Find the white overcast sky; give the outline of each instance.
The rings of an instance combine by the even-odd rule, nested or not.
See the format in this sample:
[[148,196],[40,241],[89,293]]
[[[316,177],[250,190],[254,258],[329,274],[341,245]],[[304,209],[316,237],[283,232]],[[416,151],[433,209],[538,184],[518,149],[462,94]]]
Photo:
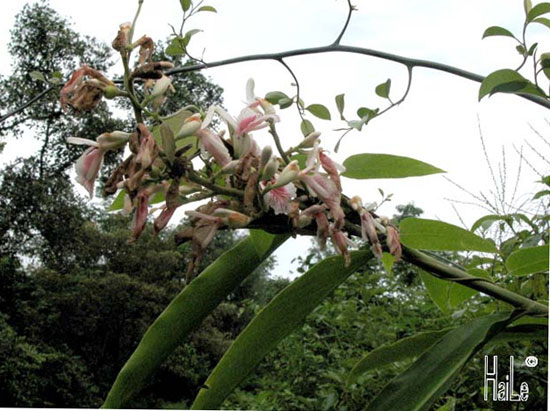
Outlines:
[[[348,155],[365,152],[404,155],[424,161],[447,171],[447,176],[472,192],[495,190],[481,147],[478,117],[495,173],[502,159],[502,148],[506,153],[506,179],[511,193],[515,180],[519,158],[513,148],[524,146],[526,158],[541,173],[549,173],[548,163],[537,154],[549,159],[549,147],[531,130],[530,125],[543,135],[549,135],[548,115],[544,109],[515,96],[497,95],[477,103],[478,84],[440,72],[416,68],[408,100],[387,114],[375,120],[362,133],[352,132],[346,137],[335,159],[342,162]],[[395,0],[383,1],[354,0],[357,9],[341,44],[371,48],[411,57],[427,59],[452,65],[483,75],[502,68],[513,68],[520,63],[513,40],[506,38],[481,39],[483,31],[490,25],[501,25],[519,34],[523,20],[523,0],[415,0]],[[197,28],[205,30],[194,37],[191,48],[193,54],[200,55],[205,50],[204,59],[209,62],[241,55],[281,51],[330,44],[338,34],[347,15],[347,2],[343,0],[213,0],[204,3],[218,8],[218,14],[204,13],[189,22],[188,29]],[[392,97],[397,100],[405,87],[406,73],[401,65],[369,57],[339,53],[290,58],[286,60],[300,80],[301,95],[306,104],[321,103],[330,108],[333,119],[337,119],[334,96],[341,93],[346,95],[346,116],[352,117],[358,107],[384,107],[384,101],[374,94],[375,85],[392,78]],[[380,209],[382,214],[393,215],[395,205],[412,201],[425,210],[425,217],[461,224],[447,197],[463,201],[474,201],[439,175],[398,180],[344,180],[344,190],[349,196],[359,194],[366,203],[379,200],[378,188],[394,194],[392,203]],[[243,107],[246,79],[254,77],[258,96],[277,89],[293,95],[292,78],[280,64],[270,61],[261,61],[210,69],[204,73],[225,89],[225,106],[235,115]],[[76,30],[110,43],[117,33],[118,24],[133,19],[137,0],[79,2],[64,0],[51,0],[50,5],[73,22]],[[135,35],[147,34],[155,39],[165,39],[170,32],[169,23],[179,26],[181,11],[178,0],[145,0]],[[0,19],[0,73],[9,73],[7,46],[15,15],[26,2],[18,0],[3,1]],[[294,144],[300,136],[298,117],[291,108],[282,112],[280,129],[284,145]],[[339,136],[340,121],[326,122],[310,116],[316,128],[322,132],[323,147],[332,150]],[[524,164],[518,193],[524,199],[536,190],[537,175]],[[454,204],[468,226],[487,212],[478,207]],[[303,252],[309,241],[294,241],[279,256],[279,263]],[[541,27],[529,30],[528,37],[539,41],[544,52],[548,49],[548,31]],[[18,143],[9,141],[1,162],[11,159],[19,149]],[[264,145],[269,143],[268,137],[260,133],[256,136]],[[538,154],[525,146],[525,140],[535,148]]]

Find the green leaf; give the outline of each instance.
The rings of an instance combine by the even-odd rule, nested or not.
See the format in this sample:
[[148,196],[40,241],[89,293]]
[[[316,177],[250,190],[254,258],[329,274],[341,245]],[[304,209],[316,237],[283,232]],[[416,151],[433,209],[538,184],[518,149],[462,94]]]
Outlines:
[[287,98],[283,98],[278,101],[280,108],[281,109],[285,109],[289,107],[294,103],[293,99]]
[[344,121],[345,121],[345,118],[343,114],[345,103],[344,98],[344,94],[340,94],[335,97],[335,100],[338,112],[340,115],[340,119]]
[[46,77],[45,76],[42,72],[37,71],[33,71],[29,73],[29,76],[33,79],[39,81],[46,81]]
[[174,132],[172,130],[167,124],[163,122],[160,126],[160,131],[162,143],[162,147],[163,151],[167,158],[170,163],[173,163],[176,149],[174,136]]
[[485,230],[489,229],[492,224],[497,221],[505,221],[510,217],[498,215],[487,215],[480,218],[475,222],[474,223],[471,228],[470,231],[474,232],[480,227],[484,230]]
[[532,8],[527,15],[526,21],[531,22],[538,17],[542,15],[550,12],[550,3],[539,3]]
[[126,193],[127,192],[123,189],[119,191],[119,192],[111,204],[108,209],[108,211],[114,211],[121,210],[124,206],[124,200]]
[[482,39],[492,36],[505,36],[515,38],[513,34],[508,30],[502,27],[496,26],[492,26],[488,28],[487,28],[483,34]]
[[[421,271],[420,276],[431,299],[442,312],[446,314],[450,313],[453,309],[477,293],[477,291],[457,283],[437,278],[431,274]],[[474,268],[468,270],[468,273],[474,276],[484,278],[491,278],[488,272],[481,269]]]
[[180,0],[180,3],[183,11],[185,12],[190,9],[191,4],[191,0]]
[[202,6],[196,11],[198,12],[205,11],[217,13],[217,9],[212,6]]
[[550,28],[550,19],[540,17],[542,18],[538,18],[534,20],[533,19],[533,23],[538,23],[543,25],[547,27],[548,28]]
[[357,114],[359,118],[363,120],[365,124],[376,116],[379,110],[378,108],[377,108],[373,110],[365,107],[362,107],[357,110]]
[[545,98],[544,92],[539,88],[514,70],[508,69],[501,69],[490,74],[484,79],[480,87],[478,99],[480,100],[487,95],[492,95],[498,92],[505,93],[511,93],[530,94]]
[[506,260],[505,264],[510,274],[518,276],[526,275],[538,272],[548,272],[549,264],[549,245],[543,245],[541,246],[526,248],[522,248],[513,252]]
[[517,52],[522,56],[526,56],[526,50],[524,46],[522,45],[517,45],[516,48]]
[[381,261],[387,273],[391,275],[392,273],[392,269],[395,261],[395,257],[389,253],[385,252],[384,252],[381,257]]
[[532,1],[530,0],[524,0],[524,8],[526,17],[532,8]]
[[550,194],[550,190],[543,190],[538,192],[534,195],[533,200],[536,200],[541,198],[545,196],[549,196]]
[[263,230],[257,229],[250,229],[250,239],[253,244],[257,254],[260,259],[270,248],[272,244],[273,240],[273,235]]
[[[185,38],[190,38],[195,35],[203,31],[199,29],[192,29],[185,33]],[[187,42],[188,44],[188,41]]]
[[304,136],[304,138],[316,130],[310,120],[304,119],[301,123],[300,127],[301,131]]
[[403,410],[413,411],[428,409],[433,402],[450,387],[455,377],[469,359],[483,346],[486,341],[503,328],[510,319],[512,313],[500,313],[494,315],[478,318],[471,322],[452,330],[445,335],[428,350],[423,353],[411,367],[388,383],[366,409],[372,411]]
[[136,394],[145,386],[154,372],[186,337],[199,326],[205,317],[237,286],[265,260],[271,253],[287,239],[287,235],[272,236],[272,243],[263,256],[259,256],[251,238],[247,237],[221,256],[204,270],[201,274],[183,289],[160,315],[149,328],[134,352],[121,370],[106,399],[103,408],[121,408]]
[[184,38],[180,37],[174,37],[168,46],[165,50],[166,54],[173,57],[185,54],[186,48],[186,41]]
[[387,366],[399,361],[403,361],[420,355],[428,349],[453,328],[447,328],[439,331],[423,332],[410,337],[404,338],[394,343],[382,346],[368,353],[359,361],[355,365],[349,374],[347,383],[350,385],[356,382],[361,375],[371,370],[376,370]]
[[271,302],[267,304],[241,333],[233,343],[207,379],[205,388],[201,389],[191,408],[196,409],[218,409],[228,394],[250,373],[255,370],[261,359],[283,339],[302,324],[306,316],[331,292],[350,275],[366,264],[372,256],[371,252],[359,251],[351,253],[351,265],[345,268],[342,256],[329,257],[319,263],[276,295]]
[[[163,118],[163,124],[167,125],[175,136],[177,135],[187,118],[193,114],[193,113],[184,108],[168,116]],[[175,143],[175,147],[176,151],[185,146],[190,147],[182,155],[189,157],[196,153],[199,149],[198,144],[198,138],[194,136],[190,136],[178,139]],[[152,132],[156,142],[163,148],[163,141],[161,133],[161,128],[158,126],[154,126]]]
[[324,105],[318,104],[312,104],[305,108],[305,110],[307,110],[315,116],[321,119],[326,120],[331,120],[331,116],[329,111]]
[[388,98],[389,96],[390,89],[391,85],[391,79],[388,79],[387,81],[378,85],[375,89],[375,93],[379,96],[383,98]]
[[547,340],[548,332],[548,326],[539,324],[522,324],[508,327],[494,337],[488,343],[492,345],[513,342],[528,341],[539,340],[543,341]]
[[439,173],[444,173],[444,171],[428,164],[411,158],[386,154],[380,154],[367,153],[353,155],[347,158],[344,162],[346,170],[342,175],[349,178],[360,179],[389,178],[401,178],[417,176],[422,176]]
[[550,80],[550,53],[542,53],[540,57],[540,64],[546,77]]
[[477,251],[493,253],[499,252],[491,240],[484,239],[465,229],[443,222],[435,220],[415,218],[406,218],[399,225],[402,243],[409,247],[420,249],[446,251]]
[[274,91],[266,94],[265,99],[269,101],[272,104],[279,104],[280,99],[289,99],[289,98],[285,93],[278,91]]

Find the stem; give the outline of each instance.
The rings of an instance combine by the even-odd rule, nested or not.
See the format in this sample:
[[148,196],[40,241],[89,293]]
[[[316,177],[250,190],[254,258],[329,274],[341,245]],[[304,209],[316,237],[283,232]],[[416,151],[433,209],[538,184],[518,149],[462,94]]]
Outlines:
[[46,95],[53,90],[55,90],[58,86],[62,86],[62,84],[58,85],[54,85],[49,87],[22,105],[7,113],[1,116],[0,117],[0,123],[17,114],[21,112]]
[[524,310],[526,314],[536,316],[548,316],[548,308],[542,304],[503,288],[485,279],[472,276],[464,271],[452,266],[446,264],[417,250],[407,247],[403,245],[403,258],[410,263],[415,265],[420,268],[424,269],[437,276],[447,280],[458,281],[462,284],[468,287],[479,291]]
[[287,164],[291,161],[288,157],[281,144],[280,139],[276,130],[274,123],[271,121],[269,123],[269,131],[270,133],[273,137],[274,141],[283,161]]
[[[221,60],[214,62],[178,67],[166,72],[167,75],[177,74],[201,70],[208,68],[219,67],[243,62],[259,60],[274,60],[278,61],[284,58],[296,56],[335,52],[345,52],[365,55],[391,61],[402,64],[409,67],[421,67],[444,72],[480,83],[484,80],[484,76],[479,75],[453,66],[428,60],[410,58],[394,54],[372,49],[336,44],[332,45],[292,50],[276,53],[254,54]],[[550,101],[537,96],[523,94],[518,96],[528,100],[544,107],[550,109]]]
[[129,41],[128,41],[131,45],[133,37],[134,33],[134,29],[139,15],[141,10],[142,5],[144,0],[138,0],[138,7],[131,26],[129,34]]
[[244,193],[243,191],[228,187],[222,187],[215,184],[199,176],[195,171],[189,170],[186,174],[186,178],[191,181],[195,183],[199,184],[211,190],[217,194],[227,195],[232,197],[236,197],[241,199],[244,198]]
[[278,60],[289,72],[293,78],[296,86],[296,104],[298,111],[299,116],[301,117],[302,121],[304,120],[303,113],[304,110],[300,104],[300,87],[299,82],[294,72],[293,71],[282,58]]
[[346,31],[348,26],[351,19],[352,13],[354,10],[354,6],[352,5],[350,0],[348,0],[348,14],[344,25],[340,33],[334,42],[335,45],[339,44],[342,38]]
[[133,83],[128,62],[129,52],[122,55],[122,60],[124,68],[124,85],[125,87],[133,107],[135,118],[137,123],[143,123],[142,108],[140,104],[135,96],[134,92]]

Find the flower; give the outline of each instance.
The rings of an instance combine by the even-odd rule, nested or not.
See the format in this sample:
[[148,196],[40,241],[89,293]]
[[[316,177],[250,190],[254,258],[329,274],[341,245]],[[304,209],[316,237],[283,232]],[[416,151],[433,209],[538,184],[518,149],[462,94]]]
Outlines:
[[292,198],[296,197],[296,189],[294,184],[290,183],[283,186],[276,188],[272,189],[266,193],[263,197],[265,204],[273,209],[275,214],[287,214],[288,204]]
[[140,123],[137,127],[137,133],[140,138],[139,141],[140,142],[138,151],[136,157],[136,163],[140,165],[142,169],[145,169],[152,165],[158,155],[159,151],[157,144],[153,135],[149,130],[144,124]]
[[[260,155],[259,149],[256,143],[252,138],[249,133],[267,127],[269,121],[278,122],[279,118],[275,113],[271,104],[265,100],[254,96],[253,90],[254,86],[253,79],[247,82],[246,96],[247,94],[247,104],[235,118],[218,106],[211,106],[208,111],[204,122],[209,123],[216,112],[227,124],[231,132],[232,143],[236,158],[240,158],[250,152],[257,156]],[[263,112],[257,108],[262,107]]]
[[187,118],[176,136],[177,139],[192,135],[196,135],[199,139],[201,151],[205,152],[212,156],[218,165],[223,167],[229,164],[232,159],[220,136],[215,133],[211,130],[208,127],[213,117],[213,111],[211,106],[204,120],[201,122],[199,114],[195,114]]
[[318,196],[329,209],[334,220],[336,229],[337,231],[343,227],[345,216],[340,204],[341,200],[341,191],[333,181],[325,176],[317,172],[316,171],[313,175],[301,173],[299,178],[306,184],[308,188],[314,195]]
[[123,147],[129,139],[130,134],[119,131],[115,131],[111,133],[105,133],[99,136],[96,141],[88,139],[76,137],[70,137],[66,140],[71,144],[86,145],[90,146],[79,158],[74,166],[77,174],[76,181],[87,189],[91,198],[93,197],[94,183],[97,176],[102,165],[105,152]]
[[75,165],[75,169],[77,174],[76,181],[84,187],[88,192],[91,199],[93,196],[94,184],[103,162],[104,152],[97,148],[92,146],[87,149],[77,161]]
[[348,249],[348,245],[353,244],[349,238],[343,232],[338,230],[336,231],[332,230],[331,237],[332,241],[335,246],[338,253],[344,255],[345,267],[349,266],[351,261],[351,257]]
[[361,228],[362,238],[371,242],[372,249],[374,254],[380,259],[382,255],[382,248],[376,231],[374,219],[369,211],[365,210],[360,211],[361,224]]
[[[83,64],[80,69],[76,70],[72,75],[70,79],[61,90],[60,95],[60,100],[63,111],[66,111],[66,104],[71,105],[76,111],[87,111],[93,109],[100,101],[103,96],[104,92],[107,87],[115,87],[115,84],[104,76],[98,71]],[[92,78],[85,81],[87,76]]]

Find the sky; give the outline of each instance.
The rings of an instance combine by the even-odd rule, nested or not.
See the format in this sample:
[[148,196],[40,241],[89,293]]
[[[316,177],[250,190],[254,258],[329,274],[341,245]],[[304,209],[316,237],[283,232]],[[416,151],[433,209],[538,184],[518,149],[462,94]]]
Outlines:
[[[538,176],[525,162],[518,180],[519,157],[516,151],[523,147],[525,156],[538,173],[549,174],[549,145],[535,134],[547,135],[549,126],[546,110],[513,95],[497,95],[477,102],[479,84],[444,73],[416,67],[410,92],[404,103],[374,121],[363,131],[350,133],[343,141],[339,152],[331,156],[339,162],[356,153],[382,153],[412,157],[446,170],[445,176],[474,194],[482,192],[490,196],[501,176],[508,188],[507,209],[512,210],[535,191]],[[491,25],[501,25],[518,34],[521,30],[523,19],[523,0],[480,0],[476,1],[450,0],[395,0],[383,2],[354,0],[357,7],[341,44],[370,48],[410,57],[426,59],[448,64],[483,75],[502,68],[513,68],[520,63],[513,40],[506,38],[481,39],[483,31]],[[347,2],[343,0],[244,0],[234,1],[212,0],[204,3],[215,7],[219,13],[205,13],[190,20],[187,29],[201,29],[191,44],[191,54],[200,55],[208,62],[250,54],[275,52],[330,44],[339,34],[347,14]],[[359,106],[385,108],[385,102],[375,94],[374,87],[392,78],[391,98],[398,100],[405,88],[407,78],[404,66],[367,56],[334,53],[289,58],[285,60],[299,79],[302,100],[307,104],[319,103],[329,107],[334,122],[308,117],[322,134],[322,147],[332,150],[341,133],[334,98],[338,94],[345,93],[347,117],[352,117]],[[396,180],[343,180],[344,192],[349,196],[360,195],[366,203],[380,200],[379,187],[394,197],[378,211],[391,217],[396,205],[412,202],[425,211],[424,217],[468,226],[488,212],[477,205],[462,204],[477,201],[440,175]],[[236,116],[244,105],[246,80],[254,77],[257,96],[276,90],[294,95],[293,80],[283,66],[273,61],[259,61],[209,69],[203,72],[224,89],[225,107]],[[137,4],[136,0],[80,2],[65,0],[50,0],[50,6],[72,21],[76,30],[111,44],[120,23],[132,20]],[[156,39],[165,39],[171,32],[169,24],[179,27],[181,12],[179,0],[145,0],[135,31],[137,36],[146,34]],[[0,74],[10,73],[7,46],[14,17],[26,1],[11,0],[3,3],[0,19]],[[281,122],[278,127],[284,146],[294,145],[300,139],[299,118],[292,108],[280,112]],[[292,272],[295,266],[288,262],[309,247],[309,239],[289,240],[277,254],[281,276]],[[528,38],[538,40],[540,49],[548,48],[548,32],[542,27],[528,30]],[[24,149],[8,142],[0,164],[24,153]],[[261,145],[272,144],[266,132],[255,135]],[[517,197],[512,201],[511,195],[517,179]],[[485,154],[481,143],[481,134],[486,147]],[[487,157],[494,173],[492,178]]]

